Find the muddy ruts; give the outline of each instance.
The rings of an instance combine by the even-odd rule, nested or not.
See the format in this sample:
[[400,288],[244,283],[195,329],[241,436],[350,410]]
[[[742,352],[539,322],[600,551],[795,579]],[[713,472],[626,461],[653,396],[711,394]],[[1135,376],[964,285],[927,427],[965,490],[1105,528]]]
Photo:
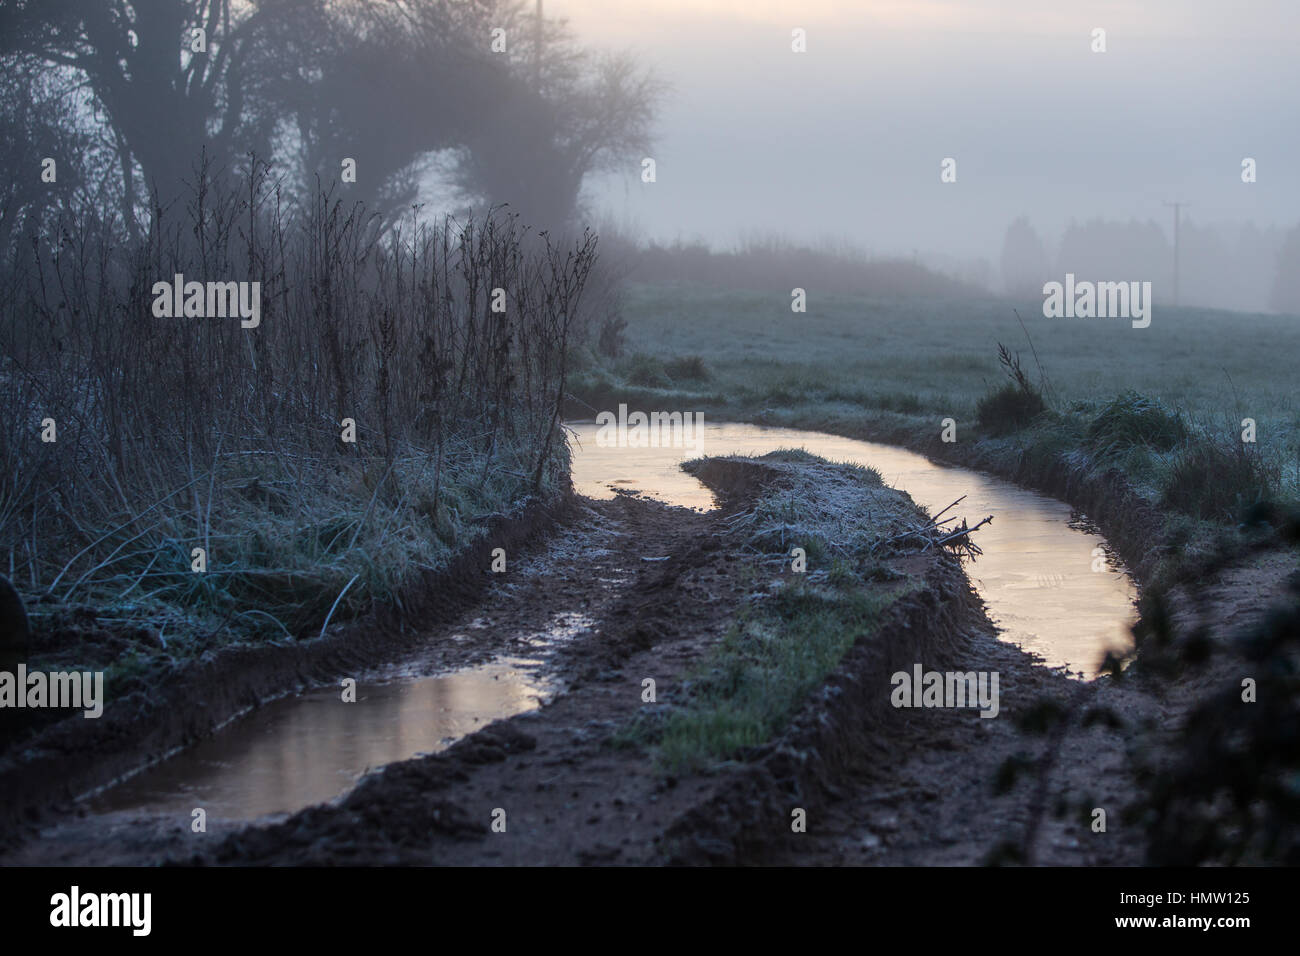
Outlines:
[[800,806],[812,813],[834,797],[847,774],[858,772],[878,757],[889,729],[889,675],[922,660],[940,668],[961,658],[975,630],[991,630],[978,600],[955,557],[936,553],[924,575],[924,587],[891,605],[877,627],[857,641],[819,689],[813,693],[782,734],[754,754],[714,796],[678,819],[663,836],[667,863],[677,865],[750,865],[760,863],[788,837],[791,806]]
[[0,751],[0,848],[20,841],[36,819],[66,806],[67,799],[106,783],[164,753],[202,737],[239,712],[300,688],[395,658],[410,650],[414,629],[429,630],[473,601],[487,583],[491,548],[500,546],[513,551],[545,534],[568,514],[574,500],[570,490],[552,500],[534,499],[511,514],[494,518],[487,532],[440,570],[425,572],[403,591],[399,606],[383,607],[368,617],[331,629],[326,636],[290,644],[226,647],[183,670],[166,674],[150,693],[114,699],[111,682],[105,684],[107,702],[101,719],[70,717],[44,727]]

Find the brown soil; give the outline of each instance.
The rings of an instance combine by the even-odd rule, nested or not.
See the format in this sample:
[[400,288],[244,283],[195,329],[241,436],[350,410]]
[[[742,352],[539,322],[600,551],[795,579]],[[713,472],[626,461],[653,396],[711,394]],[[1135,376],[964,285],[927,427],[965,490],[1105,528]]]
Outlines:
[[[3,864],[549,864],[724,863],[946,865],[1008,860],[1041,864],[1134,865],[1145,857],[1141,830],[1130,817],[1138,743],[1154,728],[1171,735],[1205,685],[1237,678],[1229,657],[1194,679],[1156,686],[1128,677],[1085,685],[1048,670],[996,637],[955,558],[932,552],[900,559],[900,568],[922,586],[892,606],[874,636],[860,640],[776,740],[706,774],[667,777],[641,749],[612,747],[611,735],[645,706],[671,708],[682,692],[682,679],[722,635],[763,573],[727,537],[723,520],[757,489],[753,471],[726,477],[733,498],[721,512],[700,514],[625,496],[609,501],[580,500],[561,533],[491,586],[486,598],[406,650],[421,670],[434,670],[506,653],[561,611],[579,612],[595,622],[558,648],[550,664],[567,689],[539,711],[495,723],[441,753],[389,765],[340,800],[267,824],[209,820],[208,834],[190,834],[187,821],[129,814],[65,819],[0,859]],[[1191,600],[1180,602],[1179,628],[1190,628],[1196,613],[1218,642],[1253,621],[1295,563],[1292,555],[1269,553],[1217,571],[1198,586],[1210,599],[1194,612]],[[889,708],[889,674],[919,661],[928,669],[998,671],[1001,680],[1002,712],[991,721],[970,710]],[[1043,701],[1052,701],[1070,716],[1045,735],[1025,729]],[[481,640],[469,649],[438,638],[472,624]],[[1107,810],[1107,832],[1094,834],[1088,824],[1094,806]],[[643,704],[641,680],[655,678],[659,702]],[[808,832],[792,833],[791,812],[807,811]],[[1118,719],[1083,725],[1089,709],[1103,709]],[[506,832],[490,829],[496,810],[505,810]],[[1025,769],[997,786],[1013,764]]]
[[[56,711],[6,711],[7,730],[0,742],[0,849],[12,844],[38,823],[67,814],[73,799],[209,734],[241,712],[311,686],[408,656],[428,627],[448,620],[479,599],[489,580],[490,549],[502,545],[511,553],[537,544],[573,506],[571,495],[554,502],[535,500],[512,515],[496,517],[485,535],[459,554],[446,568],[413,581],[403,594],[402,609],[383,609],[369,618],[331,627],[326,636],[272,645],[232,644],[204,654],[199,660],[154,668],[149,678],[125,688],[107,687],[110,697],[98,719],[73,716],[51,721]],[[31,650],[51,666],[72,669],[103,666],[140,637],[97,624],[92,609],[84,609]],[[42,721],[25,727],[11,726],[19,718]],[[414,632],[411,621],[424,622],[422,632]]]
[[[664,780],[644,757],[607,748],[609,733],[641,705],[642,677],[656,678],[659,706],[671,706],[674,683],[725,630],[744,593],[738,561],[716,536],[720,514],[704,515],[622,495],[610,501],[580,501],[563,531],[493,584],[484,599],[411,652],[419,670],[436,671],[515,651],[522,635],[533,635],[560,610],[580,613],[596,622],[558,648],[550,664],[567,689],[542,710],[491,725],[440,754],[392,765],[368,778],[339,804],[308,809],[277,826],[242,829],[240,822],[209,821],[208,834],[191,834],[186,821],[128,814],[65,819],[5,857],[4,864],[131,864],[188,860],[198,853],[207,861],[232,863],[543,862],[633,861],[653,858],[654,846],[632,845],[628,834],[663,828],[698,799],[697,791]],[[472,625],[477,642],[471,650],[436,638]],[[507,835],[488,834],[492,809],[507,811]]]
[[[887,725],[871,735],[878,755],[847,769],[827,801],[824,816],[810,822],[806,835],[783,834],[781,843],[751,857],[750,861],[791,865],[965,865],[1022,863],[1034,865],[1140,866],[1146,855],[1145,828],[1136,816],[1137,771],[1162,765],[1191,711],[1213,693],[1237,687],[1244,672],[1232,641],[1257,624],[1297,567],[1294,551],[1269,549],[1223,568],[1172,595],[1175,640],[1203,626],[1216,647],[1212,665],[1169,680],[1156,681],[1133,673],[1083,684],[1028,664],[1023,654],[1000,642],[972,641],[959,669],[1000,670],[1004,700],[1012,702],[995,721],[957,710],[912,711],[921,719]],[[1022,720],[1037,701],[1053,701],[1070,715],[1046,732],[1027,732]],[[1025,760],[1008,787],[997,786],[1008,765]],[[1105,832],[1093,832],[1093,808],[1106,810]]]

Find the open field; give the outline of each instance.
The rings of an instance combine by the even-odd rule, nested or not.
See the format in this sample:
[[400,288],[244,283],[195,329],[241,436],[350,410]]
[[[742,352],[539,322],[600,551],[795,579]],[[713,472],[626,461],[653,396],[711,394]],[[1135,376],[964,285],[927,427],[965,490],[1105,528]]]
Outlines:
[[[623,357],[594,358],[575,383],[574,394],[601,409],[617,398],[651,407],[704,411],[712,416],[834,430],[835,423],[875,421],[891,429],[938,435],[944,417],[956,420],[958,442],[970,437],[979,399],[1009,382],[998,360],[998,343],[1017,353],[1031,384],[1040,391],[1052,413],[1052,440],[1074,443],[1108,401],[1129,390],[1153,400],[1187,424],[1189,440],[1207,439],[1224,448],[1241,447],[1242,419],[1255,419],[1258,439],[1251,450],[1274,478],[1271,496],[1294,501],[1300,492],[1300,409],[1294,384],[1296,356],[1300,356],[1300,319],[1289,316],[1234,314],[1201,309],[1156,309],[1150,327],[1136,330],[1125,319],[1046,319],[1038,302],[880,300],[867,297],[809,297],[807,314],[791,313],[789,296],[676,284],[631,284],[625,294],[626,342]],[[1157,492],[1186,446],[1181,443],[1122,463],[1137,483]]]
[[1051,385],[1064,401],[1102,400],[1132,388],[1212,425],[1255,416],[1262,435],[1283,433],[1293,448],[1300,421],[1300,399],[1295,386],[1300,348],[1300,317],[1240,314],[1201,309],[1156,309],[1150,328],[1135,329],[1121,319],[1046,319],[1038,302],[886,300],[810,295],[807,314],[792,314],[788,296],[674,284],[632,284],[624,297],[628,353],[651,353],[662,358],[699,355],[712,375],[705,383],[683,375],[673,382],[683,391],[703,391],[738,407],[765,402],[811,401],[870,409],[950,415],[970,414],[978,397],[1003,380],[997,361],[998,342],[1018,351],[1035,380],[1038,374],[1028,339]]
[[[757,461],[701,459],[687,469],[720,494],[724,509],[700,514],[622,495],[606,502],[580,500],[558,534],[511,558],[507,575],[489,585],[483,546],[459,578],[484,592],[411,645],[433,671],[531,648],[559,616],[579,621],[571,638],[553,643],[541,668],[566,686],[554,702],[470,734],[444,752],[394,761],[343,799],[279,818],[222,818],[197,858],[214,863],[864,863],[937,865],[1021,862],[1107,865],[1291,860],[1295,843],[1283,810],[1251,831],[1257,802],[1292,769],[1294,748],[1272,731],[1289,726],[1292,688],[1285,678],[1264,685],[1265,706],[1243,712],[1229,698],[1242,672],[1272,674],[1293,658],[1290,618],[1272,630],[1264,616],[1294,567],[1294,538],[1234,527],[1244,492],[1273,497],[1294,494],[1294,446],[1261,441],[1276,476],[1250,450],[1247,473],[1200,473],[1192,466],[1231,467],[1232,407],[1214,412],[1214,383],[1206,377],[1199,395],[1180,387],[1174,374],[1119,402],[1114,395],[1142,384],[1114,372],[1101,384],[1065,351],[1048,351],[1031,330],[1048,385],[1027,357],[1029,384],[1011,385],[994,351],[1020,324],[946,344],[949,361],[923,342],[964,328],[939,310],[843,301],[841,312],[794,320],[824,324],[823,335],[800,334],[761,312],[762,297],[632,287],[625,356],[603,360],[585,346],[572,394],[608,409],[611,401],[851,434],[863,430],[992,471],[1039,485],[1062,455],[1078,463],[1071,488],[1136,573],[1145,590],[1136,663],[1084,685],[998,638],[960,563],[928,540],[903,548],[920,516],[906,495],[881,484],[879,475],[786,450]],[[196,843],[168,814],[129,809],[120,835],[55,806],[55,825],[15,847],[5,862],[177,862],[195,857]],[[987,721],[965,709],[911,715],[890,704],[893,677],[917,664],[1001,675],[1004,719]],[[1216,740],[1248,732],[1261,767],[1228,831],[1215,822],[1222,781],[1199,756],[1205,726]],[[1285,421],[1293,442],[1295,417],[1282,379],[1255,390],[1275,404],[1260,423]],[[321,650],[316,673],[332,677],[385,648],[361,648],[341,665]],[[498,847],[486,822],[506,808],[522,838]],[[1093,840],[1088,813],[1106,807],[1118,840]],[[815,840],[791,836],[791,806],[819,820]],[[1245,356],[1223,332],[1226,374],[1237,380]],[[787,566],[795,540],[807,551],[806,577]],[[939,446],[942,418],[957,419],[958,442]],[[1141,363],[1112,343],[1106,357],[1135,371]],[[891,348],[834,346],[831,328],[842,344],[876,336]],[[1176,834],[1204,822],[1206,838],[1185,846]],[[1233,561],[1209,567],[1224,542],[1235,548]],[[1009,412],[983,400],[1010,387]],[[1245,657],[1247,627],[1268,638]],[[1281,319],[1262,319],[1280,341],[1288,332]],[[660,698],[645,698],[645,678],[655,680]],[[755,342],[774,360],[746,358]],[[1282,347],[1269,351],[1279,377]]]
[[[1300,4],[1292,0],[745,2],[721,0],[0,0],[0,497],[0,883],[0,920],[17,928],[246,943],[252,929],[338,944],[345,906],[372,928],[439,911],[469,919],[504,902],[465,873],[434,895],[421,867],[882,867],[864,886],[875,909],[930,936],[989,926],[1037,940],[1121,937],[1127,928],[1246,929],[1284,923],[1275,869],[1300,865],[1300,189],[1286,162],[1300,151]],[[515,929],[529,914],[617,917],[618,874],[579,901],[548,873],[543,887],[506,900]]]

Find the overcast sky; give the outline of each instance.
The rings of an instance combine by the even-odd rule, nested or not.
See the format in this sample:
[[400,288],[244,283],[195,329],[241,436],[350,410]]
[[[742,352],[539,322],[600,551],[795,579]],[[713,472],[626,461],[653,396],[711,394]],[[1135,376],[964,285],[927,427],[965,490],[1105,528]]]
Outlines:
[[[701,238],[726,247],[748,232],[777,232],[800,240],[845,237],[877,252],[997,257],[1007,223],[1024,213],[1053,241],[1070,219],[1101,217],[1172,222],[1163,200],[1183,199],[1195,221],[1247,220],[1289,226],[1300,222],[1300,55],[1300,0],[1143,0],[1139,2],[1076,2],[1060,0],[545,0],[545,15],[567,17],[578,35],[597,46],[633,49],[675,87],[662,112],[655,185],[641,184],[637,169],[602,182],[592,191],[593,206],[657,239]],[[940,161],[957,159],[957,183],[940,183]],[[1258,183],[1241,183],[1241,160],[1257,159]],[[791,29],[807,30],[807,53],[791,52]],[[1092,53],[1092,30],[1105,28],[1107,53]]]

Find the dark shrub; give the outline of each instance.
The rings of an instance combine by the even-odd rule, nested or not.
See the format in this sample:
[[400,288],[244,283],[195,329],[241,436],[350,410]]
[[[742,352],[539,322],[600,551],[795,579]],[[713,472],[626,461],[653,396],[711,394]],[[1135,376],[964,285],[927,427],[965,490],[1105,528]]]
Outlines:
[[1199,441],[1191,444],[1179,454],[1164,483],[1162,502],[1164,506],[1200,519],[1236,521],[1250,508],[1270,497],[1278,479],[1275,468],[1271,466],[1255,451],[1249,450],[1243,445],[1233,448],[1206,441]]
[[625,350],[627,320],[617,315],[608,315],[601,323],[597,346],[599,353],[609,358],[620,358]]
[[700,382],[707,381],[710,375],[706,365],[700,355],[678,357],[666,364],[665,371],[675,381],[687,381]]
[[1031,384],[1020,362],[1019,353],[1013,353],[999,342],[998,347],[1000,364],[1011,381],[982,397],[977,404],[977,420],[981,426],[996,434],[1003,434],[1022,429],[1046,407],[1040,391]]
[[628,367],[627,380],[630,384],[643,387],[660,388],[670,388],[673,384],[661,361],[645,354],[639,353],[631,357]]
[[982,397],[977,404],[977,419],[980,425],[995,434],[1004,434],[1024,428],[1039,414],[1045,410],[1045,404],[1039,392],[1031,388],[1027,389],[1014,384],[1008,383]]
[[1237,865],[1300,865],[1300,806],[1295,783],[1300,777],[1300,678],[1294,662],[1300,657],[1300,590],[1292,577],[1285,602],[1275,605],[1258,625],[1234,644],[1245,658],[1242,673],[1259,679],[1257,701],[1244,704],[1242,687],[1231,682],[1195,708],[1173,742],[1174,760],[1157,773],[1146,774],[1139,810],[1151,823],[1147,863],[1159,866]]
[[1127,391],[1109,402],[1089,427],[1088,438],[1096,446],[1130,447],[1136,445],[1145,445],[1160,451],[1168,451],[1187,438],[1187,430],[1180,416],[1175,412],[1168,410],[1158,402],[1133,391]]

